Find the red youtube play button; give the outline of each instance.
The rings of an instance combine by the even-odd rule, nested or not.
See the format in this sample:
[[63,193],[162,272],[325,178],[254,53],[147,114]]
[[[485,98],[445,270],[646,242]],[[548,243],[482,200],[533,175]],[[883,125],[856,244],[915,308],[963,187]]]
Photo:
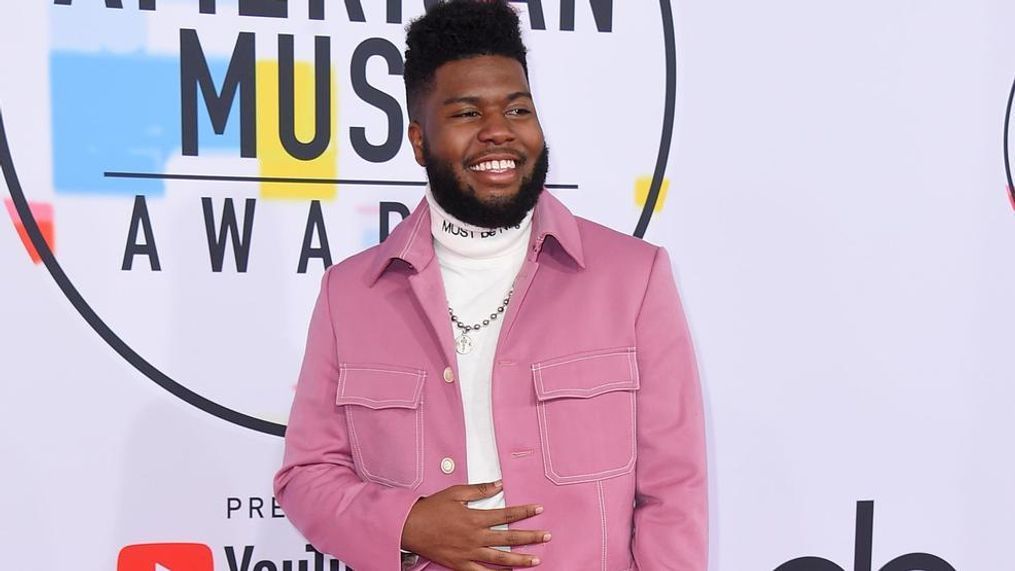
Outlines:
[[119,553],[116,571],[214,571],[213,555],[211,549],[207,545],[194,543],[154,543],[152,544],[137,544],[124,547]]

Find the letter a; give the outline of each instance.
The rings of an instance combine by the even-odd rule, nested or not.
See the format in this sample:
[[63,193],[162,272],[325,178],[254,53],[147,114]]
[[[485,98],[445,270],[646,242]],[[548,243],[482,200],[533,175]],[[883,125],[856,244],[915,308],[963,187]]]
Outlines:
[[[332,265],[332,259],[320,201],[315,199],[311,204],[306,226],[297,272],[301,274],[306,273],[310,258],[320,258],[325,269]],[[318,235],[319,247],[312,247],[314,234]]]
[[[152,229],[151,223],[146,204],[145,196],[138,194],[135,198],[121,270],[126,271],[131,271],[135,255],[148,255],[151,271],[162,271]],[[143,230],[145,238],[144,245],[138,243],[138,230]]]

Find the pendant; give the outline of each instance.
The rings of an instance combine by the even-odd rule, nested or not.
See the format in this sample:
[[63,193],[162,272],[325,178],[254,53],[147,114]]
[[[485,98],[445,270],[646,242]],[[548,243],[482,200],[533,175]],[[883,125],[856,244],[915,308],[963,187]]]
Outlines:
[[465,333],[463,333],[456,338],[456,347],[457,353],[462,355],[470,353],[473,347],[472,339]]

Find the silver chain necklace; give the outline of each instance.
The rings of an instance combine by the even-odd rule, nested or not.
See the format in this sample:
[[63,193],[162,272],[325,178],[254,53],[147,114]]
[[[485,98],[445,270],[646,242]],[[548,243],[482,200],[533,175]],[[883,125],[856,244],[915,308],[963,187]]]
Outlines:
[[462,332],[456,338],[456,349],[458,353],[463,355],[471,352],[473,348],[473,344],[472,339],[468,336],[469,332],[478,330],[489,325],[505,312],[508,305],[513,294],[513,286],[507,294],[502,303],[488,318],[472,325],[466,325],[456,316],[453,309],[449,306],[449,312],[452,323]]

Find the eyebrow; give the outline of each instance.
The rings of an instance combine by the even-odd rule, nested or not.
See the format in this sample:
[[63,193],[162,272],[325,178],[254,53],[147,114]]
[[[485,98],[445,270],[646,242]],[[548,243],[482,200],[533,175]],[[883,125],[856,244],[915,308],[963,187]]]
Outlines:
[[[443,101],[444,106],[456,104],[463,104],[478,105],[482,102],[482,98],[475,96],[462,96],[449,98]],[[507,102],[511,102],[521,98],[533,99],[531,93],[527,91],[518,91],[510,94],[506,97]]]

